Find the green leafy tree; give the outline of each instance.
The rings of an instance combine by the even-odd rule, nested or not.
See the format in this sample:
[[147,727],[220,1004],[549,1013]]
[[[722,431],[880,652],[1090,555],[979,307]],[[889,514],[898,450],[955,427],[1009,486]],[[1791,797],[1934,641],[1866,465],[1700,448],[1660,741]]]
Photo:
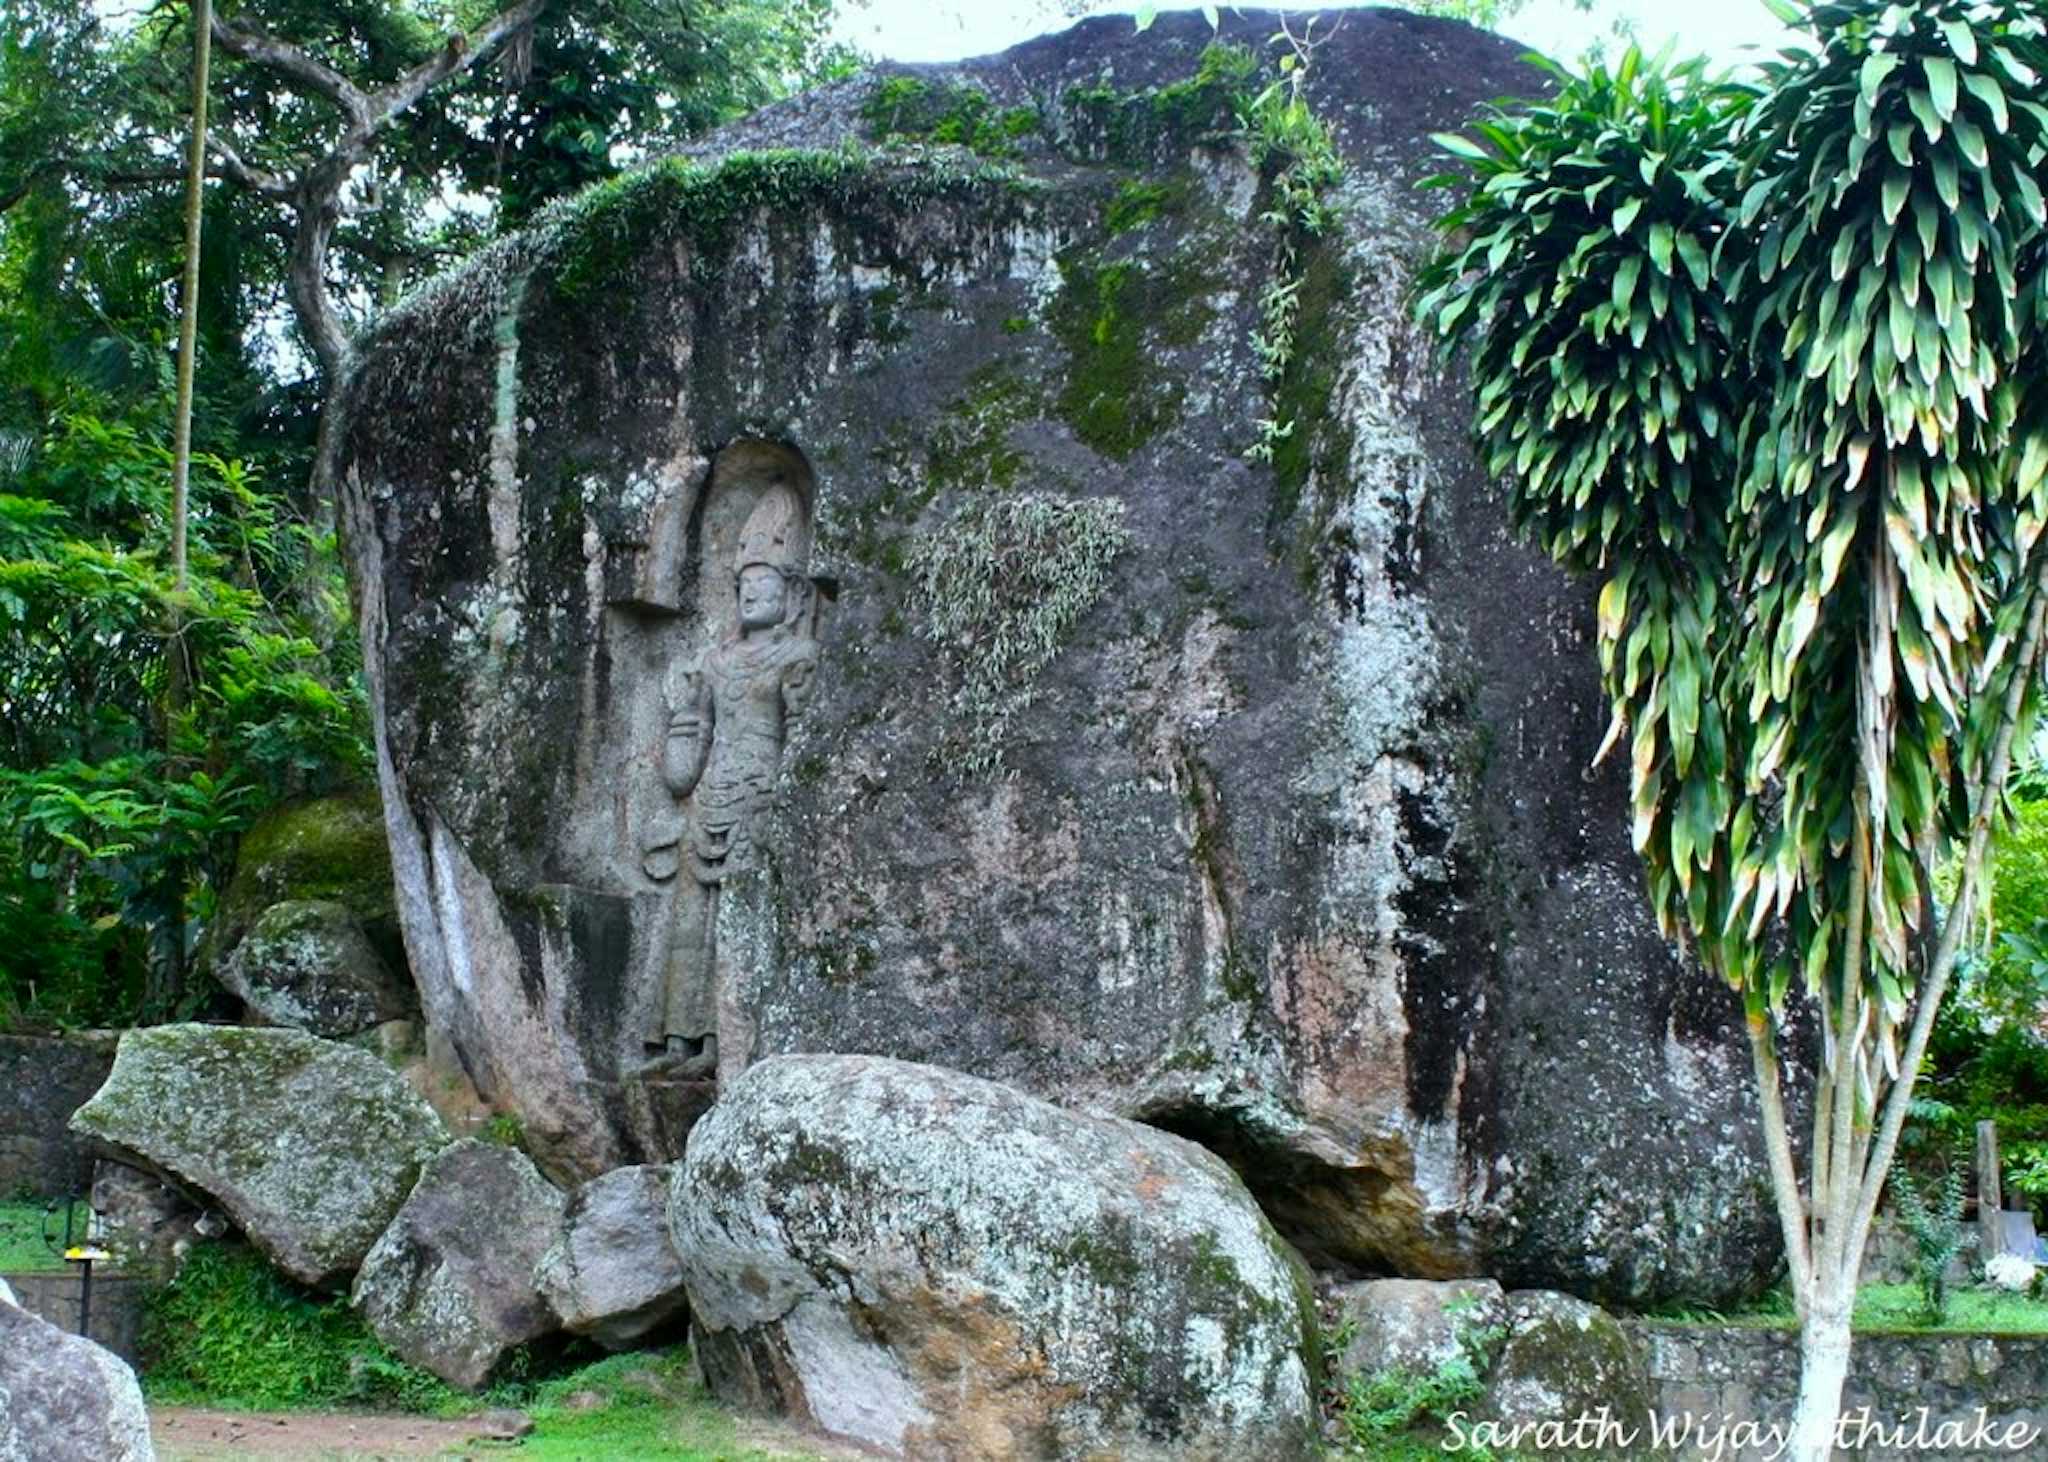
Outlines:
[[[181,592],[169,561],[167,392],[144,398],[123,416],[118,403],[77,392],[0,488],[0,682],[9,708],[0,755],[0,1025],[21,1018],[56,1024],[123,1023],[143,1014],[168,1016],[182,992],[162,974],[176,970],[232,856],[234,834],[265,804],[365,772],[366,708],[348,662],[313,640],[289,593],[310,550],[310,529],[283,517],[238,464],[205,453],[194,459],[189,576]],[[174,641],[204,671],[175,703],[166,694]]]
[[[204,992],[178,993],[177,969],[228,871],[238,830],[265,805],[365,774],[367,721],[334,539],[309,480],[320,408],[354,332],[418,273],[451,261],[552,198],[770,98],[835,59],[824,43],[827,0],[634,0],[490,7],[456,0],[250,0],[229,6],[214,35],[211,153],[200,250],[187,248],[184,191],[194,37],[187,6],[166,4],[116,23],[87,0],[0,0],[0,706],[0,1022],[114,1023],[169,1014]],[[192,373],[189,586],[176,589],[174,371]],[[192,348],[173,349],[179,299],[194,305]],[[192,669],[182,693],[168,683],[171,664]],[[284,180],[290,196],[248,185]]]
[[[1829,1456],[1859,1263],[1931,1030],[1977,901],[2016,734],[2031,717],[2040,667],[2048,480],[2048,400],[2042,397],[2044,200],[2033,174],[2048,139],[2039,12],[2018,0],[1848,0],[1799,6],[1772,4],[1807,40],[1745,87],[1629,54],[1444,144],[1465,164],[1419,312],[1448,342],[1469,344],[1479,438],[1519,525],[1563,565],[1598,580],[1598,657],[1614,716],[1606,748],[1628,748],[1634,837],[1660,923],[1740,992],[1748,1016],[1766,1143],[1802,1331],[1802,1386],[1791,1456]],[[1803,1184],[1789,1128],[1785,1067],[1804,1050],[1792,1015],[1803,1004],[1820,1039]],[[1934,895],[1934,872],[1952,857],[1960,868],[1946,918]]]
[[[354,333],[425,271],[455,260],[545,203],[786,92],[794,84],[845,62],[827,42],[833,0],[604,0],[576,7],[552,0],[485,6],[466,0],[246,0],[212,16],[216,82],[209,166],[229,194],[209,209],[208,271],[237,314],[234,353],[266,357],[273,379],[281,365],[271,340],[281,304],[313,369],[313,389],[294,398],[302,418],[339,381]],[[111,27],[88,0],[0,0],[0,214],[34,203],[69,209],[95,232],[146,227],[157,244],[181,173],[166,139],[183,131],[182,61],[192,53],[184,7],[155,8],[127,31]]]

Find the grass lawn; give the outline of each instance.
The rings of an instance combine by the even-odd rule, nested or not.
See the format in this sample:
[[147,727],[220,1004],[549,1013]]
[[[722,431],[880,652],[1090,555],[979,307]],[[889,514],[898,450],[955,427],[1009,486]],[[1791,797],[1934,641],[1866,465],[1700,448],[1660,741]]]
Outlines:
[[61,1271],[66,1267],[61,1257],[51,1251],[43,1240],[44,1206],[39,1203],[0,1203],[0,1273]]
[[[1929,1324],[1923,1316],[1919,1287],[1911,1284],[1866,1285],[1859,1291],[1852,1325],[1857,1334],[1953,1334],[2048,1335],[2048,1302],[1982,1286],[1960,1286],[1951,1291],[1948,1318],[1940,1324]],[[1766,1295],[1754,1308],[1735,1312],[1683,1312],[1667,1317],[1683,1323],[1791,1329],[1795,1322],[1789,1297],[1781,1290]]]
[[1853,1325],[1859,1333],[1962,1333],[2028,1335],[2048,1334],[2048,1302],[1990,1288],[1974,1287],[1952,1290],[1948,1320],[1936,1327],[1924,1322],[1918,1287],[1911,1285],[1867,1286],[1859,1292]]
[[717,1406],[691,1374],[685,1349],[615,1356],[543,1384],[527,1408],[536,1430],[506,1455],[552,1462],[601,1462],[619,1457],[673,1462],[808,1462],[808,1453],[762,1449],[741,1440],[736,1417]]

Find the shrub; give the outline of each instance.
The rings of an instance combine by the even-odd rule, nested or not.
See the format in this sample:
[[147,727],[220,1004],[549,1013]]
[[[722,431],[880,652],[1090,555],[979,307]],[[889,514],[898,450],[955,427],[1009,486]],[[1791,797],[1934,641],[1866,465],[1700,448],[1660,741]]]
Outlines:
[[379,1343],[344,1298],[308,1290],[276,1272],[255,1251],[240,1243],[196,1246],[176,1278],[153,1295],[144,1325],[142,1378],[152,1396],[262,1409],[297,1408],[344,1404],[392,1406],[411,1411],[441,1411],[467,1406],[467,1400],[431,1375],[400,1361]]
[[1941,1178],[1932,1204],[1903,1167],[1893,1170],[1892,1189],[1895,1208],[1915,1247],[1915,1273],[1927,1322],[1939,1325],[1947,1319],[1949,1301],[1946,1271],[1965,1246],[1965,1232],[1961,1219],[1964,1203],[1964,1185],[1961,1167],[1951,1164]]

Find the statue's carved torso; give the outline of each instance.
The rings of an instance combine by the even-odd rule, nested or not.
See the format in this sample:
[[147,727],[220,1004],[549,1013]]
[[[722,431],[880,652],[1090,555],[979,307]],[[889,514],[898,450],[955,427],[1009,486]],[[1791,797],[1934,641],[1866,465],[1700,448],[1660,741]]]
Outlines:
[[700,883],[712,883],[750,863],[752,847],[751,824],[772,790],[791,718],[801,713],[817,661],[817,644],[806,636],[781,631],[729,641],[712,651],[693,680],[696,699],[694,715],[679,706],[677,723],[693,722],[704,765],[692,791],[687,833],[692,873]]

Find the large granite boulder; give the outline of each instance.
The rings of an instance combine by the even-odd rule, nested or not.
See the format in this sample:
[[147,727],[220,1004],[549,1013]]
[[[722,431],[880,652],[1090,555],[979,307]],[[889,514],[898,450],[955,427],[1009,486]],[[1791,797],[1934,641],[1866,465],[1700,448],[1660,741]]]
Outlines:
[[688,1315],[684,1275],[667,1216],[672,1172],[667,1165],[639,1165],[615,1170],[580,1186],[568,1196],[559,1233],[537,1265],[535,1285],[568,1332],[588,1336],[614,1351],[630,1348],[663,1331],[679,1329]]
[[1227,1166],[1195,1145],[1136,1123],[1077,1115],[1000,1085],[936,1068],[871,1057],[778,1057],[751,1068],[698,1126],[674,1181],[671,1219],[691,1298],[694,1350],[715,1392],[737,1403],[779,1411],[890,1455],[971,1459],[1078,1457],[1280,1459],[1311,1454],[1315,1318],[1305,1270]]
[[0,1285],[0,1462],[151,1462],[155,1455],[141,1392],[133,1371],[120,1358],[94,1342],[66,1332],[16,1306],[4,1285]]
[[559,1320],[534,1286],[535,1267],[560,1225],[565,1198],[520,1151],[471,1138],[446,1148],[427,1163],[414,1190],[364,1260],[351,1297],[378,1338],[401,1357],[462,1389],[479,1388],[510,1351],[559,1329]]
[[383,833],[383,814],[374,787],[295,801],[265,814],[240,836],[235,869],[199,949],[201,964],[218,970],[271,905],[307,901],[341,906],[359,921],[372,947],[391,969],[403,969],[403,945],[397,917],[390,850]]
[[[1778,1251],[1736,1002],[1656,936],[1627,837],[1625,769],[1586,770],[1604,727],[1589,594],[1517,542],[1467,443],[1468,397],[1406,318],[1413,273],[1428,251],[1430,132],[1459,126],[1486,99],[1544,85],[1513,43],[1437,18],[1355,9],[1325,27],[1307,88],[1348,166],[1327,232],[1288,251],[1267,219],[1273,185],[1237,137],[1232,100],[1271,75],[1272,13],[1225,11],[1224,39],[1263,57],[1249,77],[1194,14],[1167,14],[1141,36],[1116,16],[954,68],[889,68],[789,101],[558,209],[413,298],[363,341],[334,461],[358,598],[401,921],[428,1020],[559,1182],[677,1156],[708,1077],[777,1053],[867,1051],[958,1067],[1066,1104],[1139,1118],[1201,1141],[1237,1165],[1280,1228],[1321,1264],[1439,1278],[1477,1274],[1625,1299],[1723,1296],[1767,1279]],[[1278,290],[1294,291],[1290,350],[1267,323]]]
[[217,978],[264,1022],[301,1029],[326,1038],[345,1038],[406,1017],[417,1007],[411,989],[379,953],[361,919],[344,904],[327,900],[287,900],[266,907],[235,946],[216,966]]
[[146,1169],[218,1206],[277,1267],[305,1284],[335,1288],[345,1284],[406,1199],[426,1159],[447,1145],[450,1137],[433,1111],[384,1064],[365,1051],[292,1030],[179,1025],[125,1032],[106,1084],[73,1118],[73,1130],[107,1147],[118,1160]]

